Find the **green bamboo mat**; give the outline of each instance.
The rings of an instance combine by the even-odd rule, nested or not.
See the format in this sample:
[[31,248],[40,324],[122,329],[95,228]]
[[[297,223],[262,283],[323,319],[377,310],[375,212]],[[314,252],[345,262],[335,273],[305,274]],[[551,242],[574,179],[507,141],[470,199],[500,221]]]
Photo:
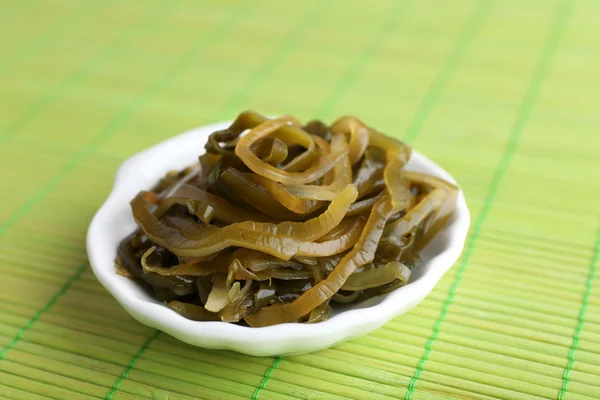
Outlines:
[[[595,0],[476,0],[270,1],[228,1],[1,0],[0,8],[0,399],[470,399],[600,399],[600,280],[598,276],[600,200],[600,53],[599,2]],[[315,354],[271,359],[193,348],[133,321],[97,283],[85,259],[84,236],[89,221],[109,191],[116,168],[129,155],[181,131],[211,122],[232,118],[245,107],[269,114],[291,113],[304,119],[316,116],[329,120],[350,112],[384,131],[406,140],[450,171],[464,188],[474,221],[463,257],[421,305],[369,335]]]

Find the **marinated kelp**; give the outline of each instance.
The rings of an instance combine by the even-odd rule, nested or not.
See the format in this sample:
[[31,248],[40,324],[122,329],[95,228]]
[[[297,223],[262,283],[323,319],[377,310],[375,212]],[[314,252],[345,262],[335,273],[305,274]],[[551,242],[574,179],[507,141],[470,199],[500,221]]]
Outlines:
[[411,147],[375,130],[354,116],[344,116],[329,126],[318,120],[304,125],[292,116],[270,119],[252,111],[244,111],[227,129],[211,133],[197,164],[183,170],[170,172],[151,190],[140,192],[131,202],[132,212],[139,229],[123,240],[118,249],[116,264],[119,273],[140,281],[171,309],[189,319],[241,323],[256,327],[289,322],[317,323],[328,318],[335,303],[351,303],[386,293],[410,282],[411,269],[419,263],[419,251],[447,222],[454,208],[458,191],[455,186],[436,177],[403,169],[411,155]]

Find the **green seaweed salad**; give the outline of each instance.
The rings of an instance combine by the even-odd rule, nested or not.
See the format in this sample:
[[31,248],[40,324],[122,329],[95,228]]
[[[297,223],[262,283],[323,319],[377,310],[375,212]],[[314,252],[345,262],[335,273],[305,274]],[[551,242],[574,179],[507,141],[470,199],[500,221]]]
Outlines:
[[255,327],[291,322],[320,322],[330,317],[332,303],[351,303],[389,292],[409,282],[412,268],[419,260],[419,250],[444,226],[454,208],[458,191],[454,185],[432,176],[403,169],[412,154],[409,146],[377,131],[353,116],[344,116],[329,126],[319,121],[303,124],[291,115],[272,120],[252,111],[244,111],[227,129],[211,133],[197,164],[168,174],[151,190],[140,192],[131,202],[132,212],[139,229],[120,243],[116,263],[118,272],[141,282],[174,311],[192,320],[212,320],[246,324]]

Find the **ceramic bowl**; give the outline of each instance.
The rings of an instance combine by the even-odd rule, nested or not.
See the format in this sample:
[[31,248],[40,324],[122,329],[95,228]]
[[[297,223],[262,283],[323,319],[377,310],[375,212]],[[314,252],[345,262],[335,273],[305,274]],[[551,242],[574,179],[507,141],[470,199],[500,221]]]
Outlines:
[[[231,122],[224,122],[195,129],[169,139],[135,155],[123,163],[117,173],[112,191],[91,222],[87,236],[87,250],[91,266],[97,278],[131,316],[142,323],[161,330],[189,344],[214,349],[226,349],[257,356],[267,356],[303,353],[323,349],[370,332],[378,328],[391,319],[411,309],[425,298],[448,269],[455,263],[463,248],[470,222],[470,215],[461,190],[454,213],[448,224],[421,252],[424,262],[413,270],[410,283],[387,294],[359,303],[343,307],[334,306],[333,316],[326,321],[314,324],[283,324],[267,327],[253,328],[222,322],[200,322],[186,319],[153,298],[134,281],[117,274],[114,265],[117,246],[122,239],[136,229],[129,205],[130,200],[141,190],[150,188],[168,171],[183,168],[196,162],[209,134],[216,130],[226,128]],[[406,168],[431,174],[456,183],[452,176],[426,157],[415,151]]]

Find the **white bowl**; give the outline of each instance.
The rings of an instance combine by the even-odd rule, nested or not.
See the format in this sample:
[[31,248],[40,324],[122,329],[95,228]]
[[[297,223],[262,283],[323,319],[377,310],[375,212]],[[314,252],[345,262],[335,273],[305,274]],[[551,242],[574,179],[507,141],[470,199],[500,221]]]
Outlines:
[[[97,278],[133,318],[144,324],[161,330],[189,344],[213,349],[226,349],[257,356],[266,356],[301,353],[319,350],[373,331],[391,319],[413,308],[428,295],[442,276],[455,262],[461,253],[470,223],[470,215],[461,190],[454,214],[448,225],[425,247],[421,254],[424,262],[414,270],[409,284],[385,295],[344,307],[335,307],[332,317],[326,321],[314,324],[282,324],[268,327],[252,328],[221,322],[199,322],[186,319],[153,298],[135,282],[116,273],[114,263],[117,246],[122,239],[136,229],[129,205],[130,200],[141,190],[151,188],[168,170],[181,169],[195,162],[203,151],[207,136],[214,131],[226,128],[231,122],[224,122],[195,129],[169,139],[135,155],[122,164],[116,175],[116,180],[111,193],[91,222],[87,236],[87,250],[91,266]],[[445,171],[430,160],[415,151],[406,169],[422,171],[455,183],[454,179]]]

